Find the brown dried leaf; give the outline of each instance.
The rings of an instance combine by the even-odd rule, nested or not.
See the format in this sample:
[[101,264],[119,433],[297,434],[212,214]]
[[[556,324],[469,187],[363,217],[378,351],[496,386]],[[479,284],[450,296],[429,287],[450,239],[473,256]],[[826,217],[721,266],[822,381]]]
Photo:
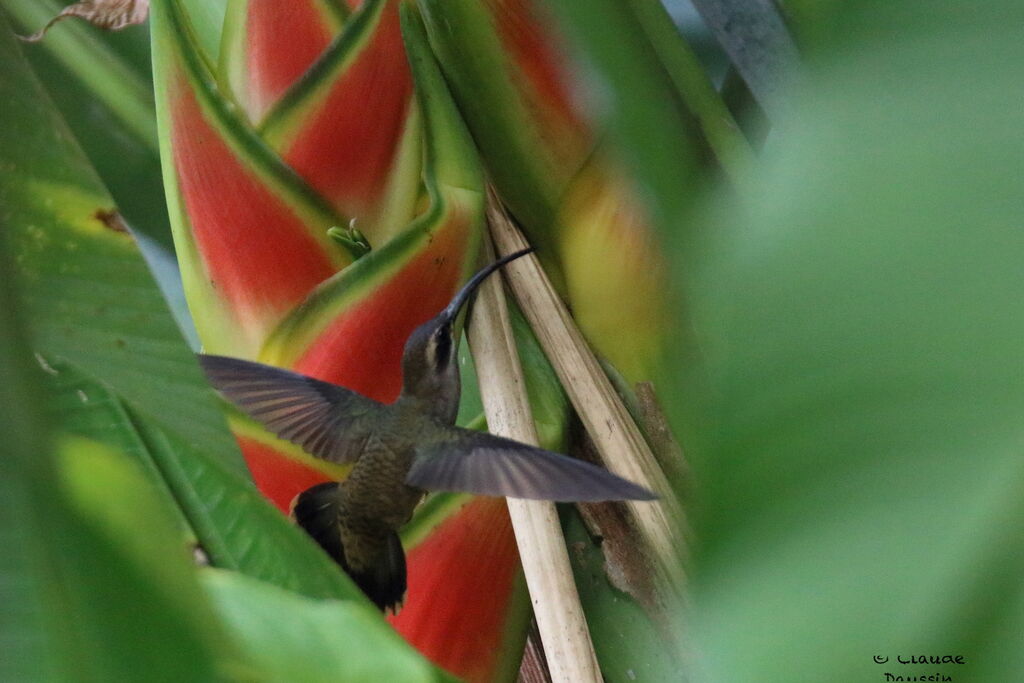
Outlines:
[[638,417],[654,456],[670,481],[674,482],[680,490],[687,492],[690,479],[689,469],[683,450],[674,435],[652,384],[648,382],[642,382],[635,385]]
[[39,31],[31,36],[19,36],[24,42],[38,42],[55,23],[69,17],[78,17],[86,20],[98,27],[109,30],[116,30],[141,23],[147,19],[149,8],[149,0],[82,0],[65,8]]
[[539,631],[535,619],[533,619],[528,635],[523,657],[517,679],[517,683],[552,683],[552,678],[548,666]]

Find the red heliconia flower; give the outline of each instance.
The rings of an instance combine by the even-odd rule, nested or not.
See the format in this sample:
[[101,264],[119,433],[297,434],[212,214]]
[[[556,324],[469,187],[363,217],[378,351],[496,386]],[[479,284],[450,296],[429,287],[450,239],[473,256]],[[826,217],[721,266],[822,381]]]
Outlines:
[[[369,0],[354,8],[333,0],[249,0],[229,3],[218,63],[199,46],[182,0],[153,0],[153,47],[167,196],[187,298],[205,351],[260,360],[335,382],[387,403],[395,399],[401,384],[400,358],[405,339],[414,328],[436,314],[478,263],[485,187],[474,146],[452,101],[418,22],[409,22],[404,37],[398,0]],[[392,621],[401,633],[439,665],[473,681],[514,676],[525,633],[527,609],[516,549],[502,500],[478,499],[429,518],[434,530],[408,543],[409,593],[403,611]],[[301,490],[344,472],[303,454],[237,413],[229,419],[258,487],[283,510]]]

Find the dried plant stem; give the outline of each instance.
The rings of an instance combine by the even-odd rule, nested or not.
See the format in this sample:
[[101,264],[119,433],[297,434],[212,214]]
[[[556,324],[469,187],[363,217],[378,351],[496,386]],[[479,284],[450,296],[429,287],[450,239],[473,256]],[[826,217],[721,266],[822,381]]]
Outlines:
[[[574,581],[565,544],[554,504],[549,502],[507,499],[508,506],[538,627],[553,681],[572,683],[602,680],[591,640]],[[533,445],[540,445],[532,418],[500,278],[492,276],[480,287],[469,328],[469,336],[489,428],[493,433]]]
[[[682,585],[682,513],[663,473],[648,445],[611,384],[534,255],[528,255],[505,266],[504,273],[525,315],[592,439],[605,466],[612,472],[648,487],[661,496],[658,502],[627,502],[627,507],[653,553],[654,570],[663,588],[675,593]],[[491,192],[488,204],[488,221],[492,237],[500,255],[508,254],[528,246],[527,241]]]

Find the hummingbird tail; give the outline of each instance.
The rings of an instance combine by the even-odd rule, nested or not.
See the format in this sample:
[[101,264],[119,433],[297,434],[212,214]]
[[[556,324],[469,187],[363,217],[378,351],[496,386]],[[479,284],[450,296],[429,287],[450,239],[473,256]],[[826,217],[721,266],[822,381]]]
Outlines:
[[390,532],[384,540],[383,548],[376,562],[366,569],[356,570],[350,567],[346,557],[339,528],[338,509],[338,482],[327,482],[311,487],[296,497],[292,507],[292,516],[296,523],[321,546],[328,555],[337,562],[363,592],[383,611],[390,609],[395,612],[403,599],[407,588],[405,555],[397,532]]
[[391,532],[386,539],[385,548],[380,562],[374,569],[360,577],[350,574],[371,600],[383,611],[390,609],[395,614],[404,599],[407,588],[407,574],[404,550],[397,532]]

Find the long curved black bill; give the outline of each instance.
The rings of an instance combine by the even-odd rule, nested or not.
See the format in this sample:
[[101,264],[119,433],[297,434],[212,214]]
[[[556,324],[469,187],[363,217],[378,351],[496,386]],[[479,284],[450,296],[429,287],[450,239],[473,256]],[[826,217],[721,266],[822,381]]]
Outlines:
[[443,315],[447,320],[452,321],[458,316],[460,310],[472,296],[479,285],[490,275],[495,271],[510,262],[534,251],[533,246],[502,257],[479,271],[458,291],[444,311]]

